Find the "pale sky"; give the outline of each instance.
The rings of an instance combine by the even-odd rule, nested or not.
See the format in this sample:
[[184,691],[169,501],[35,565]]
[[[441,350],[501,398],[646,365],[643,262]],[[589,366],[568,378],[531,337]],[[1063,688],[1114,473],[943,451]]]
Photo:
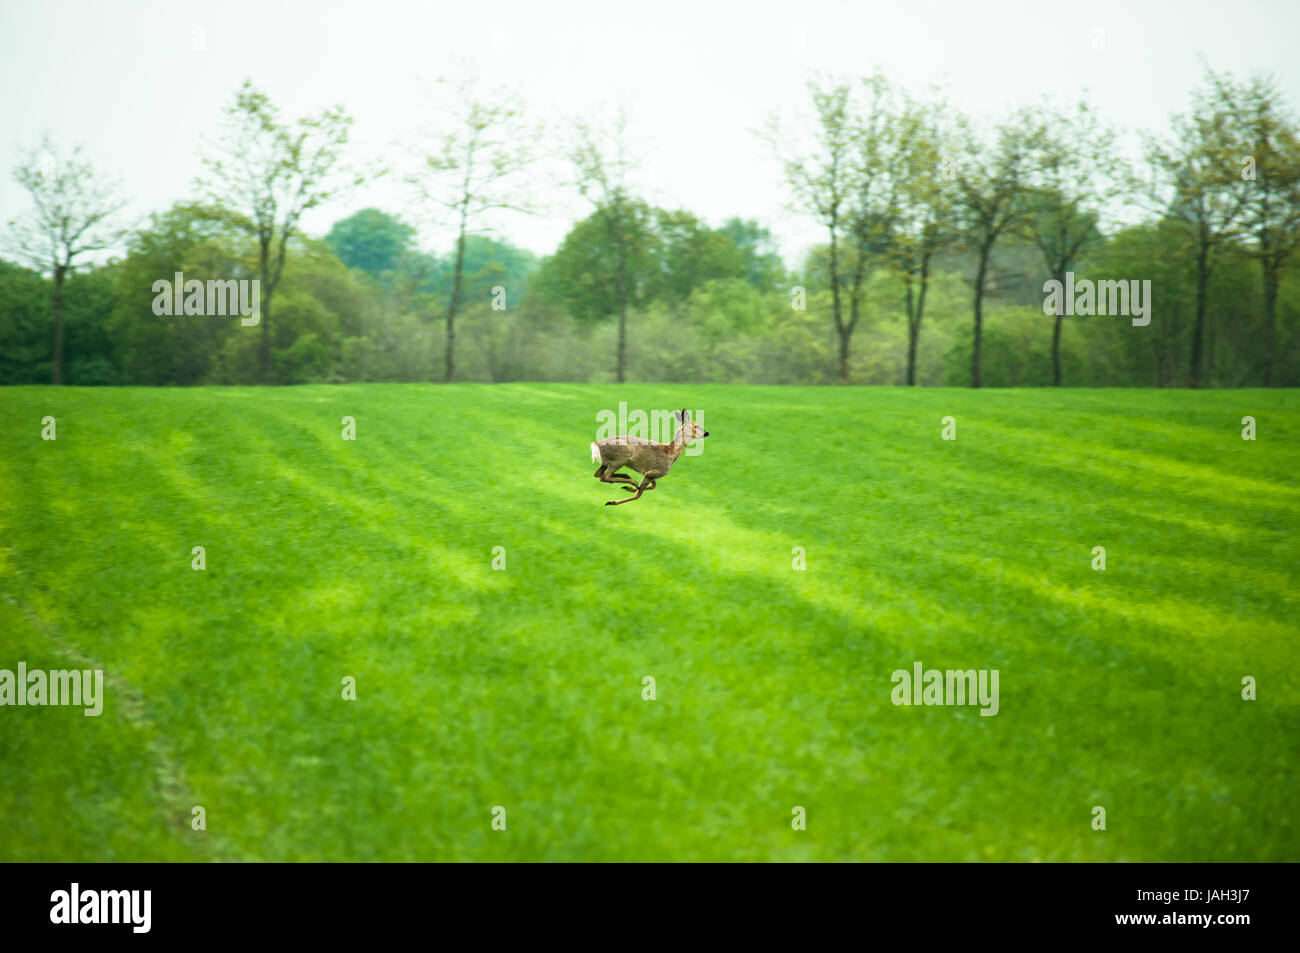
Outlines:
[[[122,182],[136,218],[192,195],[201,135],[212,134],[240,82],[248,76],[291,118],[338,103],[356,119],[349,156],[359,162],[395,159],[425,119],[427,104],[418,79],[474,71],[484,84],[509,86],[524,96],[538,117],[589,113],[603,103],[627,103],[635,133],[648,149],[638,185],[650,202],[689,209],[715,226],[735,214],[772,227],[789,261],[823,237],[814,224],[785,208],[788,198],[769,148],[752,133],[773,110],[787,112],[805,104],[804,82],[813,73],[861,77],[876,69],[917,91],[946,80],[953,103],[974,116],[992,118],[1021,103],[1074,100],[1086,91],[1105,116],[1122,129],[1164,131],[1171,112],[1184,110],[1201,75],[1200,54],[1215,69],[1243,77],[1259,70],[1275,73],[1294,109],[1300,101],[1300,0],[1213,3],[1178,0],[1070,3],[889,0],[885,2],[564,2],[277,2],[270,0],[174,3],[0,0],[0,225],[28,206],[27,194],[9,178],[19,145],[35,145],[46,130],[61,142],[83,141],[96,168]],[[418,228],[422,247],[445,253],[449,232],[417,211],[399,182],[383,180],[309,214],[306,230],[321,236],[334,221],[368,205],[401,215]],[[501,217],[496,233],[542,255],[553,250],[583,209],[571,196],[541,195],[552,207],[541,215]]]

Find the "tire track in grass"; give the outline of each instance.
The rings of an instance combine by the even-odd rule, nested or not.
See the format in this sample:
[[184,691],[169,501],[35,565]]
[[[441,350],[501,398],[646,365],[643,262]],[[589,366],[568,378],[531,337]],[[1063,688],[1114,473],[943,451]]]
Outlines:
[[[81,651],[44,619],[10,592],[0,592],[0,598],[24,616],[32,626],[44,636],[53,650],[71,661],[79,668],[103,671],[106,687],[115,691],[122,716],[129,725],[145,734],[148,739],[147,747],[155,772],[154,789],[166,826],[174,831],[188,828],[193,807],[204,803],[193,792],[185,778],[182,766],[172,753],[171,744],[149,714],[143,692],[124,679]],[[222,836],[206,830],[193,848],[199,860],[222,861],[246,859]]]

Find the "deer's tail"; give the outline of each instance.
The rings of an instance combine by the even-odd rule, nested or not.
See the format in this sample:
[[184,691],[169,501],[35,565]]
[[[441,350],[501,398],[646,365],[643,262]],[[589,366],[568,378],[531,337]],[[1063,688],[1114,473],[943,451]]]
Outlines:
[[592,454],[592,463],[598,463],[602,462],[599,445],[595,442],[590,443]]

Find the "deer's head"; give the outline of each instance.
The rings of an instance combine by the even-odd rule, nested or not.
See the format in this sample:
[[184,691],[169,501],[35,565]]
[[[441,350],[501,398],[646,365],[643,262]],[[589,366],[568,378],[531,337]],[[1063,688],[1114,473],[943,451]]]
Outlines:
[[678,433],[680,440],[684,443],[695,439],[708,437],[709,433],[692,420],[687,410],[683,409],[679,411],[674,411],[674,416],[680,425]]

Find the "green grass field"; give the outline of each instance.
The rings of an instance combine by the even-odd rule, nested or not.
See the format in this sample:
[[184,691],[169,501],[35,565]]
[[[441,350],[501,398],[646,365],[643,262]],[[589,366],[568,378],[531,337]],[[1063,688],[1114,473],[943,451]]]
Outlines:
[[[69,707],[0,707],[0,860],[1300,860],[1296,760],[1300,737],[1300,392],[998,391],[626,385],[353,385],[270,389],[0,389],[0,669],[102,667],[109,686],[100,718]],[[711,437],[638,503],[606,508],[623,490],[592,479],[596,412],[628,406],[699,409]],[[925,668],[999,670],[1000,709],[894,706],[891,672]],[[1242,416],[1257,418],[1258,440],[1242,440]],[[944,415],[957,418],[957,440],[939,438]],[[40,439],[44,416],[57,418],[57,441]],[[355,417],[357,440],[340,439],[342,416]],[[192,570],[192,546],[206,547],[206,571]],[[205,807],[207,830],[191,829],[192,806]],[[1242,700],[1243,677],[1257,679],[1258,700]],[[506,807],[507,830],[491,829],[493,807]],[[792,830],[793,807],[806,808],[807,830]],[[1106,831],[1093,830],[1093,806],[1106,808]],[[356,701],[342,699],[343,677],[356,678]],[[1091,569],[1097,545],[1106,547],[1106,571]],[[794,546],[806,550],[806,571],[792,569]],[[645,675],[655,677],[657,698],[642,700]]]

